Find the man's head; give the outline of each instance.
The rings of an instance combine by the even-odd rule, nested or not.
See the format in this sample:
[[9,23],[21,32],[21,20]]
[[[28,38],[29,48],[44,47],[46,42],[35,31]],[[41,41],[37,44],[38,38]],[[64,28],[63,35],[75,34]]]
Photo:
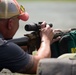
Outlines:
[[17,1],[15,0],[0,0],[0,32],[3,36],[6,40],[7,39],[12,38],[18,29],[19,25],[19,21],[20,19],[24,21],[27,21],[29,17],[28,13],[27,13],[22,5],[19,5]]

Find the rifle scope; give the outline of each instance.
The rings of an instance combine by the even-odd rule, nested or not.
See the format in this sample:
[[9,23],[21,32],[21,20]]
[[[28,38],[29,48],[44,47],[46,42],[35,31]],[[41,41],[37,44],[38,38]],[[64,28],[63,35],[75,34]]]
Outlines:
[[[42,22],[37,23],[39,24],[33,23],[35,24],[26,24],[25,26],[25,30],[28,31],[39,31],[40,28],[41,30],[41,24]],[[51,27],[54,25],[51,24],[47,24]]]

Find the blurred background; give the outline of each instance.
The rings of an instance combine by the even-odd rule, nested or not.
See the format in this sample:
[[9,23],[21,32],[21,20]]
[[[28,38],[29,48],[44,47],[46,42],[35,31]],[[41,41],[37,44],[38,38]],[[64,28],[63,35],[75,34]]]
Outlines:
[[20,25],[19,29],[15,35],[14,38],[20,37],[25,35],[23,34],[30,33],[26,31],[25,31],[24,27],[26,24],[37,23],[42,21],[46,21],[48,24],[51,23],[53,24],[53,28],[56,29],[66,29],[75,28],[76,26],[76,0],[16,0],[20,3],[19,4],[23,5],[25,9],[29,14],[29,16],[30,16],[28,21],[25,22],[20,20]]

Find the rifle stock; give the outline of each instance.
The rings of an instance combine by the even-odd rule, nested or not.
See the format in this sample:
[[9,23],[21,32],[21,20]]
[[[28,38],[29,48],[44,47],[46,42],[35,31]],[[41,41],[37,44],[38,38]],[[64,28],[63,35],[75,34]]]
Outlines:
[[27,50],[29,51],[26,51],[30,54],[32,54],[33,51],[39,48],[40,42],[40,38],[37,32],[32,32],[29,34],[25,34],[24,37],[16,38],[8,40],[6,41],[11,42],[12,42],[16,44],[21,47],[23,46],[27,46]]

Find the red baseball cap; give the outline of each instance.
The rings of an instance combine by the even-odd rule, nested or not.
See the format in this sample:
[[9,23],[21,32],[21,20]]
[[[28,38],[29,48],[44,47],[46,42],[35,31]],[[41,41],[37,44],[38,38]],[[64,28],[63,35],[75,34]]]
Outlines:
[[29,19],[29,15],[25,10],[25,9],[22,5],[18,5],[20,4],[15,0],[0,0],[0,19],[7,19],[17,15],[19,15],[19,17],[18,18],[24,21],[27,21]]

